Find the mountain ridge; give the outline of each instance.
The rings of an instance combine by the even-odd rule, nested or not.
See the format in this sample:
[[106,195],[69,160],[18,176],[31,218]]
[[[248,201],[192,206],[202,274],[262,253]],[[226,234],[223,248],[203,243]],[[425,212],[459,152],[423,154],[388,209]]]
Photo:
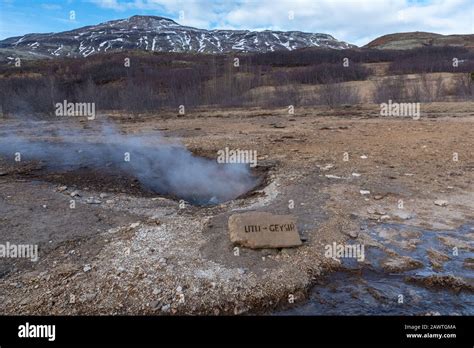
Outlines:
[[34,33],[13,37],[0,41],[0,49],[17,50],[40,56],[63,57],[84,57],[103,52],[137,49],[160,52],[188,52],[211,53],[248,52],[265,52],[283,50],[290,51],[296,49],[308,47],[320,47],[338,49],[353,48],[357,46],[338,40],[329,34],[317,33],[309,33],[298,31],[279,31],[267,30],[263,31],[215,29],[211,30],[195,28],[181,25],[171,19],[158,16],[146,16],[137,15],[124,19],[113,20],[58,33],[46,33],[42,34]]

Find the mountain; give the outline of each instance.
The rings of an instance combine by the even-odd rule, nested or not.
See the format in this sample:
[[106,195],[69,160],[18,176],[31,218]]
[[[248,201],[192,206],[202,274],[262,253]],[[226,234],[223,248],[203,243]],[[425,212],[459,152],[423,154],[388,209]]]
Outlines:
[[151,51],[221,53],[228,52],[264,52],[280,50],[291,50],[307,47],[321,47],[337,49],[351,48],[356,46],[337,40],[329,34],[307,33],[296,31],[283,32],[279,31],[219,30],[206,30],[183,26],[170,19],[154,16],[133,16],[127,19],[109,21],[97,25],[84,27],[70,31],[44,34],[28,34],[23,36],[10,38],[0,41],[0,48],[5,52],[17,52],[36,57],[53,56],[83,57],[102,52],[138,49]]
[[474,48],[474,34],[458,35],[443,35],[434,33],[422,32],[408,32],[406,33],[400,33],[385,35],[378,38],[365,45],[364,48],[387,49],[409,49],[430,46],[458,46],[465,47],[470,49]]

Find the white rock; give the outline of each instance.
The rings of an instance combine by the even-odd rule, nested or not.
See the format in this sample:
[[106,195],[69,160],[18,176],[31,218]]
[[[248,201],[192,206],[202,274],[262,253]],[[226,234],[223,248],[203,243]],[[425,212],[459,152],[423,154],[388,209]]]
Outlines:
[[86,201],[87,204],[100,204],[103,202],[101,201],[100,200],[93,197],[89,197]]
[[368,190],[360,190],[360,194],[363,195],[369,195],[370,193],[370,191]]
[[448,203],[446,200],[436,200],[435,199],[434,204],[438,206],[445,207],[449,204]]
[[360,158],[362,159],[366,159],[369,157],[365,155],[361,155]]
[[88,264],[84,266],[83,270],[86,274],[88,272],[92,269],[91,265]]
[[401,211],[395,211],[397,212],[393,212],[393,214],[394,216],[399,218],[403,220],[407,220],[412,218],[413,217],[409,212]]
[[332,164],[328,164],[324,166],[318,166],[321,170],[326,171],[334,167],[334,165]]
[[352,173],[352,176],[356,177],[360,177],[362,175],[358,173],[353,172],[355,173]]
[[136,227],[140,226],[140,222],[138,222],[130,224],[130,228],[138,228]]

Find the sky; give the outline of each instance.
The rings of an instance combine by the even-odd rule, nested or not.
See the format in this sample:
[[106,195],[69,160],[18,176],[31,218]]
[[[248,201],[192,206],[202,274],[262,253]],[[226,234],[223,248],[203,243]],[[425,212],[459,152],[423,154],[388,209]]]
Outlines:
[[170,18],[181,24],[205,29],[294,30],[331,34],[338,39],[361,46],[382,35],[398,32],[419,31],[435,32],[442,34],[474,34],[474,0],[35,0],[0,0],[0,39],[32,33],[41,33],[65,31],[110,20],[126,18],[135,15],[154,15]]

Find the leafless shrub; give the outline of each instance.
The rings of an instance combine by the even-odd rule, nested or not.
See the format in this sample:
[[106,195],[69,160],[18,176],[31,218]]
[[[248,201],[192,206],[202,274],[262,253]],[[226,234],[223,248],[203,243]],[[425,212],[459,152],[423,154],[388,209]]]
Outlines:
[[281,87],[276,87],[275,91],[270,99],[261,101],[261,103],[267,106],[276,107],[288,106],[291,105],[296,106],[300,104],[300,94],[297,88],[293,85],[288,85]]
[[421,74],[419,80],[414,82],[410,89],[408,99],[414,102],[429,102],[440,101],[444,99],[445,94],[445,90],[442,77],[440,76],[435,80],[433,81],[428,78],[426,74]]
[[360,97],[357,91],[351,88],[340,83],[329,83],[321,86],[319,96],[319,103],[333,108],[337,106],[346,105],[351,105],[356,104],[360,102]]
[[400,76],[393,77],[387,77],[383,79],[374,82],[375,86],[374,94],[373,99],[375,103],[385,103],[389,100],[400,102],[405,101],[407,96],[406,85],[404,78]]
[[464,74],[462,75],[457,77],[454,82],[454,87],[453,89],[455,96],[463,100],[474,100],[474,82],[472,78],[469,74]]
[[334,63],[332,64],[324,63],[307,68],[289,71],[286,74],[286,79],[292,83],[311,84],[322,84],[338,82],[350,81],[365,80],[370,74],[369,69],[355,63],[345,67],[340,63]]

